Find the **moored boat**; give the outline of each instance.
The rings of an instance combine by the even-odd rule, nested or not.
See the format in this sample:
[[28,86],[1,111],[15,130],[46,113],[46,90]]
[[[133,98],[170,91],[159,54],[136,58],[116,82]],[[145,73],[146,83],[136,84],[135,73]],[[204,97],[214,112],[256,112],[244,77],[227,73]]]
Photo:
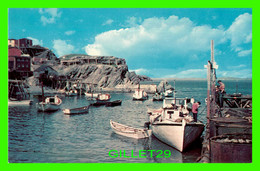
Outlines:
[[148,95],[147,94],[144,90],[138,89],[138,91],[137,89],[133,95],[133,100],[141,100],[139,101],[147,100],[148,99]]
[[45,97],[45,99],[43,101],[36,104],[37,106],[38,111],[48,112],[55,111],[59,110],[60,108],[60,104],[61,106],[62,100],[57,96],[53,96],[55,97]]
[[97,98],[99,94],[100,93],[93,93],[85,92],[85,96],[88,97],[93,98]]
[[115,122],[111,120],[110,121],[110,125],[114,132],[117,134],[128,137],[138,139],[147,138],[151,136],[151,130],[147,129],[141,129],[135,128],[125,125]]
[[165,91],[164,94],[165,97],[173,97],[173,91],[170,89],[169,89]]
[[122,101],[123,100],[117,100],[110,102],[106,102],[106,107],[110,107],[117,106],[121,105]]
[[165,97],[163,93],[155,93],[153,96],[153,101],[163,101],[163,100]]
[[64,93],[66,94],[64,95],[69,96],[77,96],[78,95],[78,91],[76,90],[70,90]]
[[95,102],[89,105],[91,106],[98,107],[106,105],[107,102],[105,101],[99,101]]
[[153,135],[163,142],[173,147],[182,152],[197,139],[200,137],[204,129],[204,125],[201,121],[194,122],[192,117],[189,114],[188,103],[193,100],[186,98],[169,98],[164,100],[163,105],[163,111],[155,114],[150,114],[150,121]]
[[90,106],[86,106],[82,107],[69,109],[63,109],[63,113],[67,115],[80,114],[84,113],[88,113],[89,107]]
[[111,99],[111,95],[109,94],[100,94],[97,96],[97,100],[100,101],[107,101]]

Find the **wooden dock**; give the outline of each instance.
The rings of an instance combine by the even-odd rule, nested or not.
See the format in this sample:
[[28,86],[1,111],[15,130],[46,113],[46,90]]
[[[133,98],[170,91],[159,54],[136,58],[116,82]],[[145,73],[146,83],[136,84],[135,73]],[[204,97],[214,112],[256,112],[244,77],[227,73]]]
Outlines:
[[202,148],[201,157],[196,161],[206,163],[212,162],[213,163],[248,163],[252,162],[252,96],[243,96],[242,94],[228,95],[223,95],[224,107],[220,107],[216,102],[216,69],[218,68],[214,60],[214,55],[213,42],[212,40],[211,57],[211,61],[209,61],[206,67],[208,71],[208,75],[207,78],[208,82],[207,105],[207,120],[206,133],[204,139]]

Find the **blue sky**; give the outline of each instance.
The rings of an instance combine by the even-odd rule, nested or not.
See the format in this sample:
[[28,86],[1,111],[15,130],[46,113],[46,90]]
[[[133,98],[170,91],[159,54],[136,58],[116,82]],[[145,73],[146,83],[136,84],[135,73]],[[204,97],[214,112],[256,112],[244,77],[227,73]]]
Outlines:
[[133,8],[127,8],[123,9],[117,8],[96,9],[86,8],[79,9],[61,8],[45,8],[41,9],[17,8],[9,8],[9,38],[19,39],[20,38],[28,38],[32,39],[34,44],[38,44],[53,50],[57,56],[74,53],[79,53],[93,55],[115,56],[126,59],[129,70],[155,78],[206,78],[206,71],[204,67],[210,58],[210,41],[214,40],[215,59],[219,67],[217,74],[218,77],[227,77],[252,78],[252,9],[187,9],[147,8],[143,9]]

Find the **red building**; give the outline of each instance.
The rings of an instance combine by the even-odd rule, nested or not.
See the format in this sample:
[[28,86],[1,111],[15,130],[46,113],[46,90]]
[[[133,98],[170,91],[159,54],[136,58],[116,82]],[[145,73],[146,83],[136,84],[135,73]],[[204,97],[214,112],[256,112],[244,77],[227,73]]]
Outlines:
[[9,72],[11,72],[15,71],[15,72],[20,74],[20,76],[27,77],[31,75],[32,75],[31,68],[31,58],[30,56],[26,54],[22,54],[22,51],[16,47],[9,47],[8,50],[8,68]]
[[32,45],[32,40],[25,38],[21,38],[23,39],[16,39],[18,40],[14,39],[8,39],[8,46],[13,47],[23,48],[24,47],[31,47]]

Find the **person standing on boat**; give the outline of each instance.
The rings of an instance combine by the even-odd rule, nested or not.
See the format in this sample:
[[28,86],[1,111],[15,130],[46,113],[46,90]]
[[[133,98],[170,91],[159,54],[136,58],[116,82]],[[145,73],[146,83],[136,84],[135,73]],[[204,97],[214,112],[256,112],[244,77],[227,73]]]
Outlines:
[[218,92],[219,102],[218,100],[220,108],[224,107],[223,106],[223,97],[226,92],[225,91],[225,84],[220,80],[218,80],[219,88],[218,87]]
[[199,102],[195,102],[194,104],[193,102],[192,109],[192,110],[194,122],[198,122],[197,121],[198,107],[199,108],[201,103]]

